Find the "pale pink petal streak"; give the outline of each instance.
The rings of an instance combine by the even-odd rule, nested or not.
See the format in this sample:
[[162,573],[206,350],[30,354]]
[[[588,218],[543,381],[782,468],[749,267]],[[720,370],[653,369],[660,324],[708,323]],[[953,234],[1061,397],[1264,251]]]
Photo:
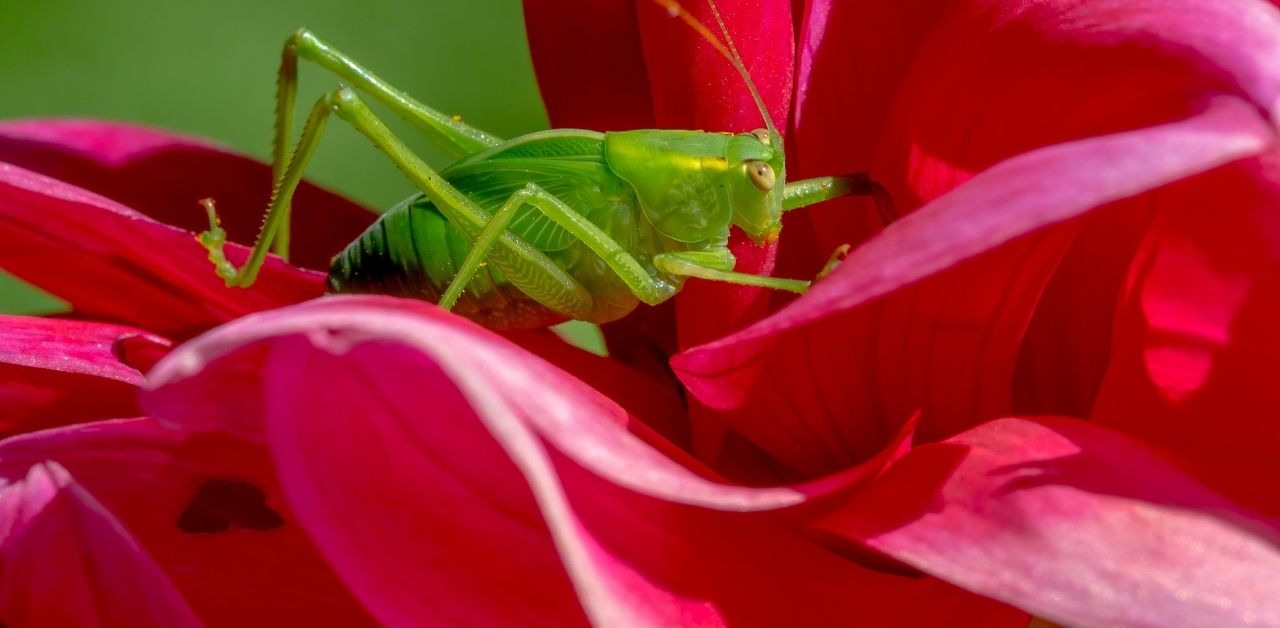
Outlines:
[[0,419],[0,435],[79,421],[137,414],[136,388],[143,380],[141,369],[149,368],[171,346],[167,340],[134,328],[81,321],[0,315],[0,406],[5,407]]

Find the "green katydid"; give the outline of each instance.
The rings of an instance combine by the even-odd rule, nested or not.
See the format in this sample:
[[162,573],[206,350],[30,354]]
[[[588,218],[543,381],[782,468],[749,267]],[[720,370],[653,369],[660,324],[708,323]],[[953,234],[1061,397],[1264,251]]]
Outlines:
[[[731,226],[740,227],[755,243],[764,244],[778,237],[783,212],[847,194],[874,195],[884,214],[888,201],[883,189],[863,174],[786,182],[782,139],[748,74],[712,0],[707,0],[726,43],[722,43],[674,0],[654,0],[693,27],[734,65],[755,101],[766,127],[747,134],[658,129],[618,132],[554,129],[503,141],[411,99],[303,28],[285,43],[278,83],[273,162],[275,187],[261,231],[244,266],[237,270],[224,256],[225,237],[211,200],[204,200],[211,228],[198,237],[229,287],[251,286],[270,248],[287,257],[290,201],[331,113],[352,125],[386,155],[420,191],[385,213],[333,260],[328,283],[333,292],[370,292],[427,299],[493,328],[537,327],[572,318],[600,324],[625,316],[641,302],[652,305],[674,297],[688,276],[802,293],[811,282],[733,272],[736,261],[727,245]],[[347,84],[321,98],[314,106],[292,154],[286,151],[296,90],[298,58],[310,61],[336,74]],[[413,154],[360,99],[357,90],[380,102],[458,159],[438,173]]]

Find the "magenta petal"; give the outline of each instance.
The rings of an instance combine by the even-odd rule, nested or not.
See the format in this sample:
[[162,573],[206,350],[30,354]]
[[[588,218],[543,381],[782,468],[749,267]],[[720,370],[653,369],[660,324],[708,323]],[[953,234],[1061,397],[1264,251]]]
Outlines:
[[[193,232],[204,230],[208,224],[197,200],[208,197],[215,198],[230,240],[245,244],[253,243],[267,204],[272,179],[269,166],[200,140],[154,129],[115,122],[52,119],[0,122],[0,160],[62,181],[112,199],[155,220]],[[327,271],[329,260],[373,221],[373,214],[349,201],[305,182],[297,191],[293,205],[306,226],[295,230],[291,245],[292,262],[304,267]]]
[[[167,340],[141,330],[115,325],[60,319],[0,315],[0,363],[66,373],[73,373],[105,378],[135,385],[140,384],[142,379],[138,364],[131,364],[125,350],[126,341],[137,340],[164,348],[169,344]],[[134,345],[135,350],[142,347]]]
[[24,478],[0,488],[0,617],[11,626],[197,626],[201,624],[165,574],[113,516],[73,481],[67,471],[54,462],[32,466]]
[[[929,579],[909,579],[868,571],[801,538],[788,524],[812,498],[833,496],[871,478],[865,473],[818,486],[751,489],[710,482],[667,458],[627,431],[625,411],[563,372],[482,329],[425,305],[391,299],[342,297],[326,299],[230,323],[177,350],[156,367],[145,403],[175,422],[187,422],[182,407],[201,407],[200,422],[215,420],[220,411],[236,432],[247,430],[245,411],[257,411],[288,501],[344,580],[376,616],[386,623],[459,622],[506,624],[703,625],[827,625],[847,623],[851,609],[870,623],[911,623],[902,608],[926,609],[920,623],[960,615],[997,625],[1025,625],[1026,615]],[[262,399],[261,406],[234,403],[245,397]]]
[[126,528],[169,577],[199,617],[210,625],[271,626],[297,624],[368,625],[369,617],[339,582],[284,504],[263,450],[221,434],[184,433],[162,427],[148,418],[89,423],[19,435],[0,441],[0,479],[19,480],[30,466],[50,459],[67,468]]
[[0,435],[95,419],[137,415],[136,388],[143,380],[140,369],[149,368],[155,356],[168,350],[168,341],[137,329],[97,323],[32,317],[0,316],[0,407],[5,408],[0,420]]
[[991,422],[944,442],[921,446],[907,454],[878,482],[819,526],[856,547],[868,547],[970,590],[1012,603],[1037,615],[1069,625],[1272,625],[1280,623],[1280,601],[1273,586],[1280,578],[1277,521],[1260,519],[1208,490],[1140,444],[1101,428],[1071,419],[1005,420]]
[[[683,459],[690,445],[689,427],[683,403],[674,380],[656,378],[616,360],[595,355],[573,346],[546,330],[503,333],[505,337],[530,352],[568,372],[624,408],[637,421],[628,421],[629,429],[639,437],[673,457]],[[654,437],[649,431],[656,432],[661,438]],[[690,464],[698,464],[685,459]]]
[[[249,289],[228,289],[218,277],[192,233],[154,221],[114,202],[73,186],[0,162],[0,242],[0,267],[70,302],[78,315],[126,323],[177,338],[244,314],[310,298],[324,292],[323,274],[287,265],[276,258],[269,259],[255,285]],[[247,248],[231,244],[227,255],[237,263],[246,256]]]

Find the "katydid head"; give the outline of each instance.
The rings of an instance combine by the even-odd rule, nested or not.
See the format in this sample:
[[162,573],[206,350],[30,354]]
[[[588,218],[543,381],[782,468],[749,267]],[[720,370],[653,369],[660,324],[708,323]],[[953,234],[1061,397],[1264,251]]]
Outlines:
[[740,227],[758,245],[776,240],[781,228],[782,194],[785,183],[785,153],[782,139],[737,50],[714,0],[706,1],[724,39],[722,44],[710,30],[682,7],[678,0],[654,0],[673,16],[680,18],[730,62],[740,75],[764,121],[766,128],[736,136],[730,141],[726,156],[730,171],[728,179],[732,210],[732,223]]
[[772,134],[766,129],[757,129],[751,133],[734,135],[727,144],[726,159],[730,169],[724,181],[728,188],[732,210],[732,223],[740,228],[754,241],[760,245],[776,239],[781,229],[782,191],[785,185],[785,163],[782,148],[774,144]]

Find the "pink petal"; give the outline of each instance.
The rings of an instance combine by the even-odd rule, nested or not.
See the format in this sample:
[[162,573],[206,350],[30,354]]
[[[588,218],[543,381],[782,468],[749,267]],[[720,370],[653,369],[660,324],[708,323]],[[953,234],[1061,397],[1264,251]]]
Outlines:
[[[1080,225],[1072,223],[1036,234],[1037,229],[1075,218],[1091,209],[1265,150],[1273,134],[1244,103],[1228,98],[1189,120],[1144,130],[1073,142],[1031,152],[998,165],[895,224],[853,252],[836,272],[789,307],[744,331],[677,356],[672,364],[697,399],[725,412],[734,427],[796,469],[818,472],[837,468],[877,450],[902,421],[923,406],[922,432],[930,439],[952,434],[980,420],[1009,413],[1012,402],[1011,386],[1020,340],[1044,288]],[[799,407],[791,399],[813,399]]]
[[[420,623],[427,617],[446,623],[529,624],[669,625],[673,624],[826,625],[847,623],[851,612],[869,623],[912,624],[961,617],[1002,625],[1025,624],[1026,616],[930,579],[906,579],[865,570],[796,535],[787,518],[801,516],[810,500],[827,500],[872,479],[885,459],[819,484],[754,490],[710,482],[659,453],[627,431],[625,411],[566,374],[478,327],[425,305],[390,298],[330,298],[231,323],[181,348],[156,367],[145,404],[174,421],[191,421],[183,407],[202,409],[194,421],[216,420],[220,408],[237,434],[251,428],[235,399],[258,398],[261,426],[289,502],[346,582],[383,623]],[[904,608],[921,609],[920,616],[903,617]]]
[[17,436],[0,441],[0,478],[20,479],[29,465],[52,459],[68,469],[124,525],[167,574],[201,620],[211,625],[275,626],[302,623],[368,625],[370,620],[337,580],[281,498],[269,463],[261,449],[222,434],[184,433],[161,427],[149,419],[129,419],[83,424]]
[[854,498],[819,526],[827,533],[883,553],[970,590],[1012,603],[1039,616],[1068,625],[1207,626],[1280,624],[1280,601],[1273,592],[1280,570],[1276,520],[1264,520],[1214,494],[1135,441],[1072,419],[1007,420],[988,423],[944,442],[917,447],[893,466],[882,480]]
[[[143,381],[138,369],[148,367],[155,360],[144,360],[137,364],[130,363],[125,347],[126,341],[137,340],[154,345],[160,350],[169,344],[167,340],[141,330],[115,325],[48,318],[0,315],[0,363],[66,373],[73,373],[105,378],[136,385]],[[129,349],[141,349],[142,345],[135,343]]]
[[168,341],[137,329],[104,324],[32,317],[0,316],[0,406],[5,409],[0,421],[0,435],[87,420],[137,415],[136,388],[144,380],[139,369],[147,368],[170,347]]
[[[269,259],[255,285],[249,289],[228,289],[218,277],[192,233],[154,221],[114,202],[81,189],[14,166],[0,163],[0,242],[0,267],[70,302],[77,315],[126,323],[179,339],[223,321],[248,313],[310,298],[324,292],[323,275]],[[247,255],[247,248],[231,244],[227,255],[238,264]]]
[[524,0],[523,4],[530,49],[542,96],[553,128],[580,128],[601,131],[654,128],[652,105],[642,52],[634,2],[630,0],[591,0],[574,2],[563,0]]
[[1120,291],[1108,353],[1110,359],[1093,417],[1110,427],[1174,451],[1189,468],[1217,490],[1269,515],[1280,516],[1274,483],[1280,449],[1280,393],[1271,380],[1280,369],[1280,336],[1274,323],[1280,315],[1280,224],[1275,210],[1280,199],[1280,155],[1274,152],[1171,189],[1141,244]]
[[[271,184],[270,167],[199,139],[138,126],[104,121],[54,119],[17,121],[0,124],[0,160],[65,182],[106,197],[157,220],[195,233],[207,229],[207,219],[197,200],[208,197],[215,198],[230,240],[248,245],[254,241],[266,207]],[[375,217],[370,212],[338,196],[305,182],[295,196],[294,205],[299,221],[290,244],[293,263],[327,272],[330,258],[361,232]]]
[[656,378],[616,360],[598,356],[568,344],[549,331],[539,330],[503,333],[506,338],[526,350],[568,372],[625,409],[629,415],[639,420],[629,424],[633,433],[656,447],[678,446],[669,448],[667,454],[674,457],[683,456],[682,450],[689,450],[690,439],[683,401],[673,380]]
[[0,489],[0,616],[11,625],[32,626],[200,626],[199,621],[162,570],[111,514],[73,481],[67,471],[54,462],[32,466],[25,477]]

